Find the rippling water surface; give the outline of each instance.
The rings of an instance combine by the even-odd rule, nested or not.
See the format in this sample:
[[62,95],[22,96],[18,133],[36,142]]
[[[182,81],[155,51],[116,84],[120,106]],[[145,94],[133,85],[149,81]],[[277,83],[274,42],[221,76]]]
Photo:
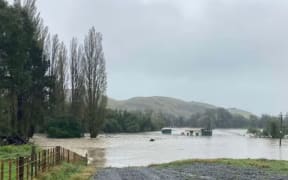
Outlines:
[[[266,139],[260,138],[252,138],[245,135],[246,130],[226,130],[218,129],[213,131],[213,137],[194,137],[180,136],[181,129],[174,130],[172,135],[163,135],[159,132],[153,132],[133,134],[117,134],[101,135],[96,139],[89,139],[88,137],[77,139],[48,139],[41,135],[37,135],[32,139],[41,146],[51,146],[60,145],[73,150],[84,155],[88,152],[90,163],[96,164],[97,166],[108,167],[144,166],[150,164],[168,162],[176,160],[191,159],[227,158],[261,158],[283,160],[288,160],[288,140],[284,140],[280,149],[279,144],[279,140]],[[151,137],[156,140],[154,142],[150,142]]]

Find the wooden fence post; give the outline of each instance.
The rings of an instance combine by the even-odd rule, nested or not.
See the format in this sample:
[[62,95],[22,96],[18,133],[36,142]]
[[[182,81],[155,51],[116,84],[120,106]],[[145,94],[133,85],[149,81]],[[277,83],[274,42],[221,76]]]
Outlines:
[[61,150],[60,146],[57,146],[56,149],[56,164],[59,164],[60,160],[60,154]]
[[16,158],[15,166],[16,164],[15,168],[16,166],[16,180],[20,179],[19,178],[19,158]]
[[60,151],[60,158],[59,161],[60,159],[59,164],[63,159],[63,148],[61,146]]
[[[32,147],[31,158],[31,179],[33,179],[34,171],[34,166],[35,168],[37,163],[36,162],[37,157],[36,159],[37,156],[36,151],[36,146],[33,145]],[[36,167],[35,169],[35,175],[36,173]]]
[[47,170],[49,170],[50,162],[50,149],[48,149],[46,155],[47,153]]
[[4,180],[4,163],[5,162],[1,161],[1,174],[0,179],[3,180]]
[[46,170],[46,150],[43,150],[42,153],[42,172],[45,172]]
[[42,165],[41,167],[41,165],[43,160],[41,162],[41,152],[39,152],[38,155],[38,168],[37,166],[38,170],[38,174],[40,174],[41,170]]
[[62,161],[65,161],[65,150],[66,149],[62,148]]
[[11,180],[11,175],[12,167],[12,163],[10,159],[9,162],[9,168],[8,172],[9,170],[8,179]]
[[88,164],[88,153],[86,153],[85,158],[85,162],[87,166]]
[[19,179],[20,180],[24,180],[24,157],[19,157],[18,165],[19,173],[18,171]]
[[67,162],[70,163],[70,150],[68,148],[67,153],[68,153],[67,158]]
[[53,149],[50,149],[50,165],[48,166],[53,167]]
[[26,159],[26,169],[27,177],[26,175],[27,180],[29,180],[30,172],[29,174],[30,168],[30,164],[31,162],[29,157],[27,158]]
[[48,166],[53,167],[53,149],[50,149],[50,165]]
[[52,151],[52,166],[56,165],[55,164],[55,148],[53,148]]
[[[60,156],[58,157],[60,157],[59,161],[63,161],[62,160],[63,150],[61,146],[60,151]],[[60,163],[61,162],[59,162],[59,163]]]
[[[35,178],[38,174],[38,161],[37,154],[35,151],[35,155],[34,159],[35,157],[34,162],[34,166],[35,170],[34,168],[35,171]],[[33,179],[34,175],[34,174],[32,174],[32,178],[30,179]],[[33,171],[32,170],[32,172],[33,172]]]

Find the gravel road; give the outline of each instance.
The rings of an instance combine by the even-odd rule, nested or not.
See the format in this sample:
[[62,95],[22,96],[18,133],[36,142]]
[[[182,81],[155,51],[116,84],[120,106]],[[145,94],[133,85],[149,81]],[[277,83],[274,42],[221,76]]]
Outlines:
[[97,173],[94,177],[95,180],[288,180],[288,176],[282,175],[256,168],[250,167],[245,168],[232,166],[228,165],[218,164],[212,164],[197,163],[178,167],[158,168],[160,167],[142,167],[116,168],[108,168],[104,169]]

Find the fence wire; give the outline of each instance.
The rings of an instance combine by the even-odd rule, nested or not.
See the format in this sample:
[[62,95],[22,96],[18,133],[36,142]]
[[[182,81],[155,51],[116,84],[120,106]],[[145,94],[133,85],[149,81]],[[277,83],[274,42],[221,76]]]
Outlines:
[[49,149],[40,151],[25,157],[21,157],[14,159],[4,160],[0,160],[0,180],[13,180],[11,179],[21,180],[28,179],[26,180],[32,179],[37,176],[44,172],[46,172],[51,168],[56,166],[63,162],[74,163],[83,162],[87,163],[87,157],[84,157],[76,153],[62,147],[55,147]]

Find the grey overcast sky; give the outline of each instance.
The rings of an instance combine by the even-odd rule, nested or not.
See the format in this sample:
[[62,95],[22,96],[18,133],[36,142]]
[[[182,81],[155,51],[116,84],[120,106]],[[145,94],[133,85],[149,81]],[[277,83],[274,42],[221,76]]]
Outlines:
[[103,44],[107,63],[108,81],[108,96],[117,99],[125,99],[136,96],[166,96],[178,98],[188,101],[200,101],[224,107],[236,107],[258,114],[264,113],[277,115],[280,111],[287,112],[288,110],[288,0],[282,0],[144,0],[38,0],[38,7],[45,22],[49,27],[51,33],[58,33],[61,39],[68,43],[73,36],[82,39],[91,26],[95,26],[96,30],[103,33],[104,39]]

